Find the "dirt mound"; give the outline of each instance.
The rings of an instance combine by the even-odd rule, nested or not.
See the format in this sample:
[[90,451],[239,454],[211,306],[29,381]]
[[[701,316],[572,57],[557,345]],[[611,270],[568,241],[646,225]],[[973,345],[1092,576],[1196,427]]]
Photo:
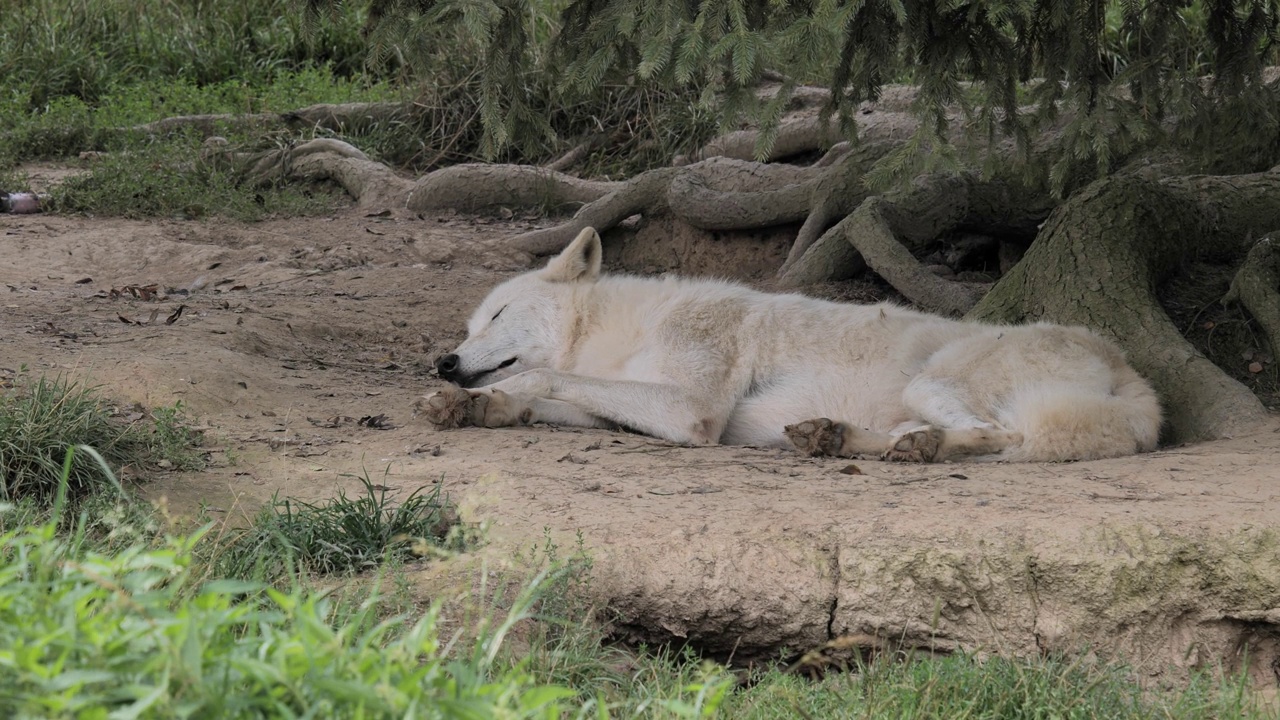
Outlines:
[[[0,217],[0,368],[84,375],[124,398],[161,406],[182,400],[221,447],[209,472],[169,477],[149,488],[176,508],[239,515],[275,493],[314,500],[358,485],[347,473],[369,472],[402,495],[441,478],[469,520],[488,524],[493,543],[525,546],[547,529],[566,548],[580,530],[595,559],[593,590],[614,614],[618,635],[635,639],[687,641],[715,654],[743,659],[806,649],[840,634],[864,633],[911,646],[1030,654],[1063,649],[1121,656],[1154,674],[1176,679],[1191,667],[1249,663],[1256,680],[1275,684],[1280,653],[1279,426],[1252,435],[1125,459],[1063,465],[942,465],[922,467],[810,459],[771,449],[673,447],[634,435],[546,428],[436,432],[413,417],[412,402],[438,384],[428,373],[434,356],[461,341],[468,313],[493,284],[529,262],[502,242],[521,227],[451,218],[423,221],[353,215],[246,225],[217,222],[140,222],[40,216]],[[763,237],[760,247],[717,247],[676,236],[665,249],[618,244],[610,256],[634,269],[761,277],[760,268],[775,268],[782,244]],[[355,419],[382,413],[390,419],[387,428],[361,426]],[[132,285],[159,289],[145,298],[110,291]],[[860,299],[867,288],[825,287]],[[181,305],[186,309],[171,325],[163,322]]]

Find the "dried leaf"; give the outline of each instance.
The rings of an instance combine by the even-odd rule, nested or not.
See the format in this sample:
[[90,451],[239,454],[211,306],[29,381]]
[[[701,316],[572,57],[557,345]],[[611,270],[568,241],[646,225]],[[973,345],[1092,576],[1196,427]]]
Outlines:
[[147,286],[129,285],[111,288],[108,295],[111,299],[117,299],[125,295],[145,301],[150,301],[158,298],[160,294],[158,285],[153,284]]
[[318,427],[327,428],[337,428],[347,423],[353,422],[354,418],[347,416],[337,415],[326,419],[320,420],[308,417],[307,421]]
[[385,414],[380,414],[375,416],[363,416],[357,423],[358,425],[370,428],[383,430],[395,427],[389,422],[389,418]]
[[167,325],[171,325],[179,319],[185,310],[185,305],[181,303],[174,312],[166,318],[165,323]]

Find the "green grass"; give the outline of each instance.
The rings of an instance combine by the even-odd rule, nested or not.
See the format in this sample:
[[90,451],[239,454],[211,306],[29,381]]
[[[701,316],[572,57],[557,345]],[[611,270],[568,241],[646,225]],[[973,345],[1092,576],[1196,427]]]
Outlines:
[[39,111],[56,98],[75,97],[93,105],[121,86],[175,79],[201,87],[233,80],[251,86],[269,84],[281,73],[328,65],[340,78],[360,75],[364,61],[364,44],[359,34],[364,18],[360,3],[347,3],[341,12],[321,17],[308,34],[302,14],[293,0],[37,0],[7,4],[0,20],[0,104],[11,104],[23,111]]
[[[199,469],[204,459],[196,449],[198,437],[185,427],[181,405],[149,411],[110,407],[94,388],[66,378],[30,378],[22,374],[12,388],[0,390],[0,500],[29,500],[37,506],[48,506],[56,496],[68,447],[86,445],[95,448],[115,472],[128,465],[135,473],[154,468],[163,461],[173,469]],[[70,497],[76,500],[97,494],[110,494],[113,486],[95,462],[81,454],[70,467],[67,483]]]
[[[403,94],[388,83],[361,77],[347,78],[336,75],[330,66],[319,66],[283,71],[251,83],[240,77],[202,85],[180,77],[121,80],[90,101],[74,95],[56,95],[36,109],[27,109],[19,103],[0,104],[0,136],[6,140],[0,158],[11,166],[19,161],[62,158],[86,151],[124,152],[157,139],[121,131],[163,118],[186,115],[281,112],[320,103],[369,102],[401,99]],[[233,127],[224,134],[236,139]]]
[[296,571],[324,575],[348,575],[374,569],[389,559],[404,559],[417,555],[431,555],[435,549],[464,542],[455,531],[456,517],[442,493],[443,483],[415,491],[398,503],[391,501],[384,486],[376,486],[366,474],[359,477],[364,492],[352,498],[340,491],[337,497],[315,504],[276,497],[264,506],[248,528],[234,532],[211,548],[210,562],[214,575],[229,577],[254,577],[276,581],[294,576]]
[[493,672],[501,640],[523,613],[521,605],[467,648],[452,647],[438,634],[438,609],[412,622],[404,618],[377,622],[370,603],[343,618],[333,617],[331,604],[317,593],[298,586],[288,591],[264,590],[259,583],[225,580],[193,586],[193,551],[200,535],[172,538],[159,549],[129,548],[108,556],[85,548],[79,536],[59,537],[52,522],[1,535],[0,596],[0,711],[6,717],[187,717],[210,718],[273,717],[471,717],[556,718],[573,691],[539,683],[515,665]]
[[939,658],[918,657],[904,660],[884,656],[849,673],[831,674],[816,682],[771,671],[758,678],[750,687],[731,694],[725,704],[726,718],[914,718],[1008,720],[1060,718],[1100,719],[1183,718],[1188,720],[1271,717],[1241,678],[1220,680],[1200,676],[1185,690],[1144,692],[1130,673],[1120,666],[1050,658],[1028,661],[993,658],[982,660],[963,654]]
[[[609,642],[589,600],[591,561],[582,542],[566,557],[549,537],[513,558],[513,573],[497,573],[481,566],[470,598],[440,597],[422,607],[406,599],[412,592],[396,555],[410,535],[439,533],[439,491],[412,495],[396,508],[364,477],[365,494],[318,505],[275,503],[258,520],[257,535],[217,537],[211,523],[192,533],[174,533],[136,502],[98,495],[72,507],[61,501],[44,510],[28,502],[0,503],[0,717],[278,718],[293,717],[554,718],[917,718],[1006,720],[1052,718],[1271,718],[1240,677],[1199,676],[1183,690],[1143,689],[1124,667],[1086,660],[906,656],[885,655],[815,681],[786,671],[782,663],[741,676],[698,657],[692,648],[629,648]],[[303,569],[308,548],[323,547],[335,569],[355,569],[391,559],[363,581],[320,591],[311,586]],[[236,567],[209,561],[208,549],[230,543],[247,557],[294,556],[300,561],[282,578],[268,562]],[[58,484],[67,493],[74,457],[69,457]]]
[[[524,661],[505,651],[504,642],[519,625],[532,620],[536,603],[556,571],[543,574],[524,586],[505,611],[484,613],[468,634],[444,634],[439,601],[418,617],[382,617],[377,586],[360,604],[341,604],[297,581],[280,590],[258,579],[210,579],[196,552],[210,528],[103,551],[89,531],[92,511],[82,508],[77,521],[59,522],[76,453],[93,454],[84,447],[68,453],[52,518],[34,523],[29,509],[0,504],[0,516],[11,529],[0,533],[0,716],[18,718],[250,718],[301,717],[526,718],[611,717],[597,699],[539,678]],[[728,686],[724,676],[710,676],[711,683],[682,686],[654,702],[672,717],[704,717]],[[348,502],[348,517],[360,510],[381,513],[381,504]],[[380,530],[391,521],[366,518],[369,529]]]

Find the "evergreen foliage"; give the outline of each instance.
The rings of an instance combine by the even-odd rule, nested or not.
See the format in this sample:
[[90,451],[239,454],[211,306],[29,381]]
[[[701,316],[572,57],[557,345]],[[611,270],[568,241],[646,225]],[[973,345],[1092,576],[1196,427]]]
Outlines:
[[[696,91],[699,104],[717,109],[724,129],[753,118],[763,129],[757,153],[766,154],[794,83],[822,83],[834,90],[827,112],[851,138],[858,106],[878,97],[885,84],[907,80],[919,87],[914,109],[923,121],[913,140],[886,158],[870,179],[882,182],[963,161],[952,146],[957,123],[972,137],[1016,137],[1023,160],[1034,159],[1059,189],[1112,169],[1132,154],[1165,142],[1195,153],[1207,169],[1249,170],[1263,156],[1270,160],[1279,123],[1275,90],[1262,82],[1263,67],[1273,59],[1280,0],[992,0],[984,3],[955,0],[701,0],[559,0],[369,0],[369,29],[374,59],[424,57],[405,51],[448,35],[474,47],[482,80],[485,151],[492,155],[510,143],[551,132],[533,97],[548,93],[564,102],[578,101],[610,84],[631,82]],[[760,100],[755,89],[770,70],[787,76],[782,97]],[[311,16],[343,0],[304,0]],[[1032,144],[1051,123],[1057,130],[1048,144]],[[430,66],[414,68],[429,78]]]

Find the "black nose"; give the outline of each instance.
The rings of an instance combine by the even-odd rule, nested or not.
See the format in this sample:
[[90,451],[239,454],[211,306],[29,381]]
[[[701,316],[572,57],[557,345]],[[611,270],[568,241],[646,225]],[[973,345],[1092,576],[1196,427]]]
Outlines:
[[447,379],[456,374],[459,366],[460,360],[459,356],[455,354],[447,354],[438,358],[436,362],[436,368],[439,375]]

